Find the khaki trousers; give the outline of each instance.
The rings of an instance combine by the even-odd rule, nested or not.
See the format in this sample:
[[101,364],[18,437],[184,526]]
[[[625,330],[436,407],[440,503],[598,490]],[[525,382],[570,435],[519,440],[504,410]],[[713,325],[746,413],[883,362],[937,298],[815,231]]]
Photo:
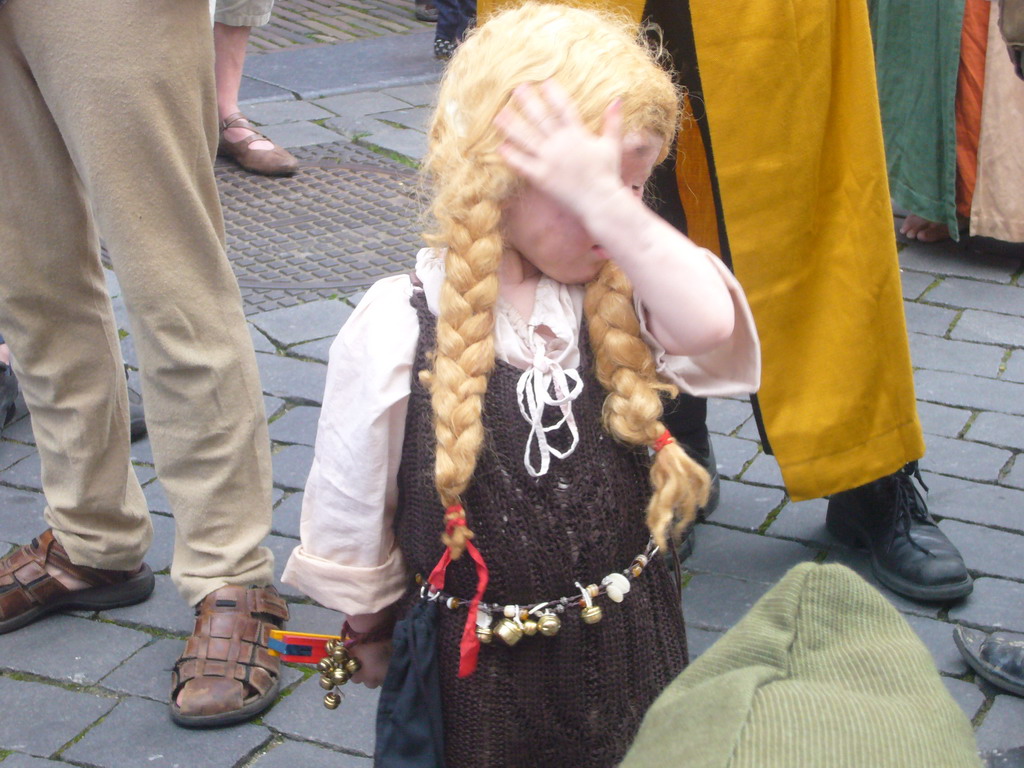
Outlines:
[[58,3],[10,0],[0,10],[0,330],[9,342],[31,415],[41,461],[47,521],[76,564],[128,570],[141,562],[153,535],[147,505],[130,463],[126,388],[118,334],[99,257],[99,236],[104,240],[122,289],[139,358],[145,407],[157,473],[167,493],[177,523],[172,578],[190,605],[224,584],[269,584],[273,578],[271,554],[258,544],[269,531],[271,505],[269,444],[258,372],[236,282],[224,253],[222,216],[212,169],[217,138],[209,9],[206,0],[68,0]]

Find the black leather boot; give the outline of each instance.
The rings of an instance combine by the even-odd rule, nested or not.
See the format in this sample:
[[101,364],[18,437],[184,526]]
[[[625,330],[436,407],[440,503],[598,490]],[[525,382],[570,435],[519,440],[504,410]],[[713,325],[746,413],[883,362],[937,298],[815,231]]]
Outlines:
[[924,498],[912,481],[915,477],[926,491],[915,461],[893,474],[859,487],[832,495],[827,508],[826,527],[833,536],[849,546],[861,546],[869,550],[874,574],[883,584],[903,596],[922,601],[947,601],[965,597],[973,590],[973,581],[958,550],[941,531],[928,512]]
[[15,401],[19,393],[18,383],[13,370],[9,365],[0,362],[0,432],[12,420],[15,414]]

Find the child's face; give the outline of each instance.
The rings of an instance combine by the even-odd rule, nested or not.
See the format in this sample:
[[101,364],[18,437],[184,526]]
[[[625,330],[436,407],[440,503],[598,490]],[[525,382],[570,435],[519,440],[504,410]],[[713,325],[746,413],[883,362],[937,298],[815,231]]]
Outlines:
[[[595,278],[608,256],[588,232],[576,214],[527,182],[519,195],[504,208],[503,229],[507,247],[523,260],[525,275],[538,271],[564,284],[583,284]],[[623,138],[621,177],[624,185],[641,198],[644,187],[652,172],[663,145],[661,138],[649,131],[627,133]]]

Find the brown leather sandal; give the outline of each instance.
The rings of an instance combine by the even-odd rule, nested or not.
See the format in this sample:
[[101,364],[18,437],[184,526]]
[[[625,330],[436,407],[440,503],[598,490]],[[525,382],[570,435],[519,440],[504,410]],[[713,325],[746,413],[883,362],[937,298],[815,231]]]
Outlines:
[[0,634],[11,632],[51,613],[67,609],[102,610],[134,604],[147,599],[154,589],[155,580],[151,569],[144,564],[132,571],[98,569],[71,563],[68,555],[49,529],[29,543],[0,560]]
[[[241,112],[235,112],[220,122],[220,135],[218,154],[232,159],[244,169],[257,174],[272,176],[290,176],[298,170],[298,161],[291,153],[275,144],[273,148],[268,150],[257,150],[250,147],[253,142],[262,140],[274,143],[257,129]],[[228,141],[224,135],[225,130],[236,127],[250,130],[254,132],[237,142]]]
[[262,587],[224,586],[209,594],[196,608],[195,628],[173,670],[170,712],[173,722],[186,727],[219,727],[245,721],[269,707],[276,697],[280,682],[280,658],[269,653],[268,646],[270,629],[282,627],[289,616],[287,605],[272,586]]

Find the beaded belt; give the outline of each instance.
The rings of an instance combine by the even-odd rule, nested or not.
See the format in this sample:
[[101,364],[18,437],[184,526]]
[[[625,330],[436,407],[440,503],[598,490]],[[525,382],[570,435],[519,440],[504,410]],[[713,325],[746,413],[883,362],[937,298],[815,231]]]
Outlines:
[[[603,619],[603,609],[594,603],[594,599],[605,594],[613,603],[621,603],[631,588],[632,582],[641,576],[647,565],[659,550],[652,537],[643,553],[637,555],[625,570],[608,574],[597,584],[583,585],[579,582],[575,583],[578,593],[528,605],[521,605],[479,602],[476,624],[476,637],[484,644],[492,643],[495,637],[508,646],[514,646],[525,636],[539,635],[550,637],[557,635],[561,627],[561,616],[570,608],[579,607],[581,620],[587,624],[596,624]],[[468,605],[469,601],[435,588],[418,573],[415,580],[421,587],[420,598],[437,602],[454,612]]]

